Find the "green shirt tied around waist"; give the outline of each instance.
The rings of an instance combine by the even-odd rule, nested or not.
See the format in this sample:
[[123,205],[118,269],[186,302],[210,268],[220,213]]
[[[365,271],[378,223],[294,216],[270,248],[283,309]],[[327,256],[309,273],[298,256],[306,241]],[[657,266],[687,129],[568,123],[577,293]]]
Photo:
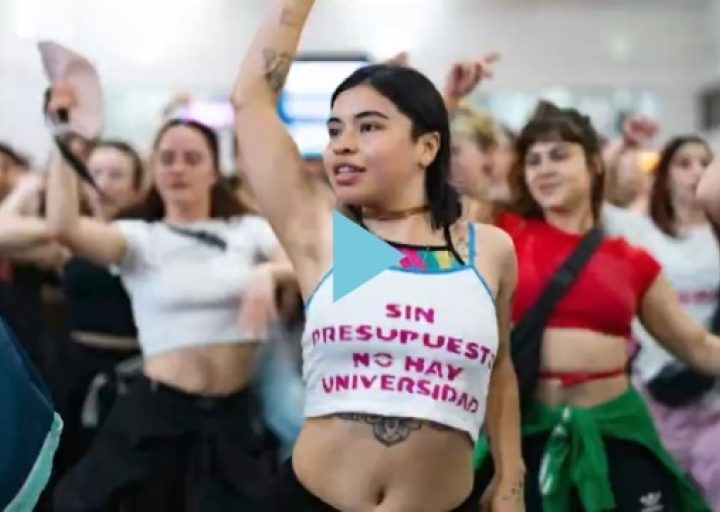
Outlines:
[[[538,402],[532,404],[523,412],[522,436],[551,432],[545,450],[540,472],[540,490],[543,497],[543,510],[555,512],[565,512],[569,510],[571,488],[575,486],[586,512],[610,511],[615,509],[615,502],[608,475],[608,464],[602,438],[604,436],[637,443],[647,448],[671,473],[677,481],[676,491],[684,512],[711,512],[699,493],[690,483],[663,447],[648,411],[640,395],[630,387],[626,392],[607,402],[591,408],[564,406],[550,407]],[[486,437],[481,437],[476,446],[473,460],[475,469],[480,466],[488,454],[488,446]]]

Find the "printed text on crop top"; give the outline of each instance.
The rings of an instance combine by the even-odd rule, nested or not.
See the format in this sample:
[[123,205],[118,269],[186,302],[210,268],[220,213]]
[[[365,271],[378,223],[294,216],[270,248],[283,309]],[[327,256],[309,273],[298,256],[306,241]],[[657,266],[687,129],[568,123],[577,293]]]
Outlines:
[[[443,264],[445,256],[433,261],[404,250],[406,256],[400,264],[381,273],[338,301],[333,303],[333,274],[328,272],[307,301],[305,330],[303,336],[303,377],[306,388],[305,417],[315,417],[347,412],[422,419],[436,422],[467,432],[473,440],[477,439],[484,420],[489,381],[498,345],[498,329],[494,302],[489,288],[474,267],[474,249],[468,256],[468,264],[453,266]],[[474,229],[470,228],[469,247],[474,248]],[[426,263],[413,265],[413,260]]]
[[[568,292],[556,305],[546,326],[550,327],[586,329],[630,339],[632,321],[636,314],[641,297],[659,274],[661,265],[644,250],[630,245],[620,237],[607,237],[582,271]],[[512,313],[512,321],[516,323],[534,303],[558,267],[570,254],[581,239],[581,235],[565,232],[539,219],[525,219],[513,214],[505,213],[499,216],[496,224],[510,235],[514,243],[518,262],[518,283]]]
[[127,248],[126,253],[117,270],[130,297],[140,344],[145,356],[181,348],[208,344],[253,341],[238,325],[240,301],[253,268],[258,261],[271,257],[278,244],[269,224],[263,219],[248,214],[228,221],[216,219],[183,225],[184,230],[207,233],[227,244],[224,250],[195,238],[177,233],[164,223],[124,220],[114,222],[125,236]]

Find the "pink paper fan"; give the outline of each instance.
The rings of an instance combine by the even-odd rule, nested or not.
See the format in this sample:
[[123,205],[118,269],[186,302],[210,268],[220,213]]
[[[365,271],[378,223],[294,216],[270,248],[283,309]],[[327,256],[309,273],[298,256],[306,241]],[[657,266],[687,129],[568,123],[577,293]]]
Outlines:
[[102,133],[104,115],[102,89],[98,73],[95,68],[86,58],[59,44],[51,41],[40,41],[38,46],[46,75],[51,82],[63,79],[72,85],[79,105],[70,112],[69,130],[87,139],[95,139]]

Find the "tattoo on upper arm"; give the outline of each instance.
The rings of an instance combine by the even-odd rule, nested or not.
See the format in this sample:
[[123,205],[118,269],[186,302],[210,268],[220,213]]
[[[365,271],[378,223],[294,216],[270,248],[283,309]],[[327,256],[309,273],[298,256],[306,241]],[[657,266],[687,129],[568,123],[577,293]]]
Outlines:
[[284,85],[292,63],[293,57],[289,52],[279,52],[272,48],[267,48],[263,50],[264,62],[264,76],[269,86],[274,93],[279,93],[282,89]]
[[424,421],[412,418],[392,417],[358,413],[339,413],[334,416],[344,420],[365,423],[372,426],[374,438],[389,448],[408,439],[412,433],[419,430],[425,425],[435,430],[442,431],[448,431],[453,429],[451,427],[431,421]]
[[284,8],[281,13],[280,20],[280,24],[284,26],[297,28],[303,23],[299,15],[293,10],[288,8]]

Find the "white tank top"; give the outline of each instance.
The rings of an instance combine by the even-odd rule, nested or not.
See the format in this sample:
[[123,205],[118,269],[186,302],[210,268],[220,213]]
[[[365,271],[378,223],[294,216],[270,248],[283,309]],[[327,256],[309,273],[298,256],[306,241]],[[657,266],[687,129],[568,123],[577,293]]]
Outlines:
[[325,275],[309,298],[306,309],[306,324],[303,336],[303,376],[306,387],[305,417],[315,417],[346,412],[413,418],[432,421],[464,431],[475,441],[483,424],[490,377],[498,345],[498,328],[494,301],[489,288],[474,266],[475,228],[470,224],[468,241],[471,248],[467,265],[445,270],[418,270],[395,267],[386,270],[334,303],[332,269]]

